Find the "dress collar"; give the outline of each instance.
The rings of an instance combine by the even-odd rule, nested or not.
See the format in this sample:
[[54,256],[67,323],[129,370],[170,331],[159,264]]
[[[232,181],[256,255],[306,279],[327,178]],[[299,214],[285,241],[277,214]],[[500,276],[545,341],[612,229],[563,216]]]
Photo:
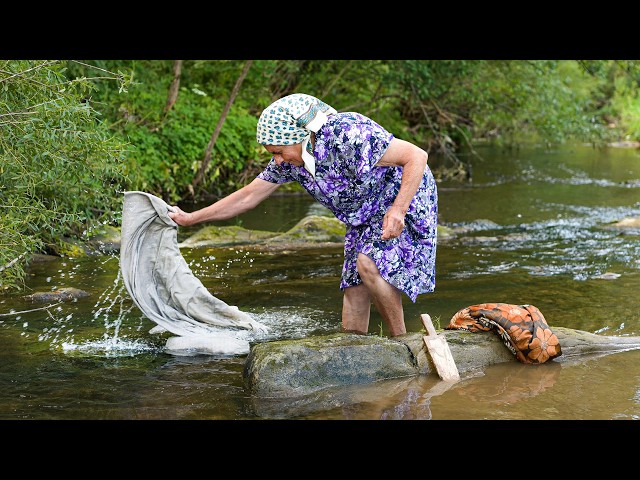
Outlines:
[[315,159],[313,155],[313,148],[310,141],[310,134],[302,141],[302,157],[304,164],[305,169],[315,178]]
[[313,147],[310,141],[311,131],[317,136],[317,133],[328,120],[329,116],[337,112],[331,107],[326,115],[323,111],[318,111],[315,118],[305,127],[310,133],[305,137],[302,143],[302,158],[306,169],[315,179],[315,158],[313,155]]

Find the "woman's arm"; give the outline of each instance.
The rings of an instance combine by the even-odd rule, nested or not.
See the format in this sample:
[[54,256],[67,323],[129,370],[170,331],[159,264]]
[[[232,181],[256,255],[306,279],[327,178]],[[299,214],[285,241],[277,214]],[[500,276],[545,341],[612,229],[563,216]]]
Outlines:
[[399,139],[393,138],[384,154],[375,166],[398,166],[403,168],[399,192],[391,207],[387,210],[383,222],[382,241],[399,236],[404,227],[404,218],[411,202],[421,183],[428,160],[428,153],[412,143]]
[[185,212],[175,205],[168,214],[177,224],[184,226],[188,226],[204,222],[213,221],[225,220],[236,216],[254,208],[260,203],[271,195],[280,185],[255,178],[252,182],[227,196],[208,206],[190,213]]

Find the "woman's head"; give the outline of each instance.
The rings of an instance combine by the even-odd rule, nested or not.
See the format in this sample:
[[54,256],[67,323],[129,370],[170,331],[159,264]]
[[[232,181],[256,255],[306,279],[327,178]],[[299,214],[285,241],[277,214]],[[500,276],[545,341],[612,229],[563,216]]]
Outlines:
[[287,163],[298,167],[303,165],[304,163],[302,155],[302,144],[300,143],[290,145],[274,145],[268,144],[263,146],[272,156],[278,165],[282,165],[282,163]]
[[325,122],[328,115],[337,112],[332,107],[313,96],[305,94],[298,93],[286,96],[274,102],[263,111],[258,120],[256,136],[257,142],[263,145],[290,145],[299,144],[309,137],[310,132],[316,132]]

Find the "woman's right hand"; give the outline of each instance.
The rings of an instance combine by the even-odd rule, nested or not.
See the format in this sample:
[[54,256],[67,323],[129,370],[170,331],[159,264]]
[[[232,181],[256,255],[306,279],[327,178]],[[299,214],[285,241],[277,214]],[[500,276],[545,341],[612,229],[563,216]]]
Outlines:
[[194,224],[192,217],[192,213],[188,213],[183,211],[177,206],[170,206],[169,209],[168,216],[175,222],[179,225],[184,226],[189,226]]

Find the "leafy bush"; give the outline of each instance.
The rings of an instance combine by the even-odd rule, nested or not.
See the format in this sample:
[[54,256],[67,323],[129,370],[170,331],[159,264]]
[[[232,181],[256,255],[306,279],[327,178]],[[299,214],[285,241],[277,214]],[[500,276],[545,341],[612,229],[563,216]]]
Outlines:
[[[2,226],[0,237],[0,287],[5,289],[22,287],[26,264],[33,253],[42,252],[62,243],[64,237],[79,238],[106,223],[116,223],[113,212],[121,210],[121,190],[127,178],[125,156],[126,146],[108,132],[107,128],[100,122],[99,115],[86,100],[95,85],[84,77],[69,81],[64,74],[66,62],[5,60],[0,62],[0,219]],[[124,89],[127,79],[123,76],[110,74]]]
[[[129,159],[139,170],[140,181],[136,188],[160,196],[168,202],[176,202],[188,194],[191,183],[202,163],[206,148],[220,118],[223,105],[197,89],[182,87],[180,91],[179,100],[165,118],[158,125],[128,122],[122,130],[132,147],[129,151]],[[239,108],[232,108],[216,141],[202,187],[218,194],[233,188],[236,182],[230,177],[243,170],[248,159],[258,156],[256,148],[255,131],[256,118]]]

